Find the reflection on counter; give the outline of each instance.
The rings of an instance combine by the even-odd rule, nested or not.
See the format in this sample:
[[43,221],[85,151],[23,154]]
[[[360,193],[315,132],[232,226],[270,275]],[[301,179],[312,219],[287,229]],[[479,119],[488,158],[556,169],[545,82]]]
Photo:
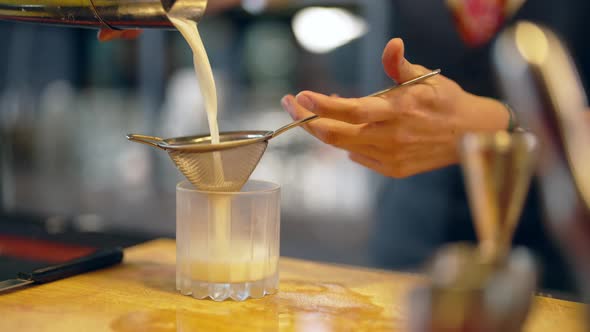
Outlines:
[[[344,286],[336,284],[311,283],[292,280],[281,281],[282,291],[275,296],[265,299],[242,303],[225,303],[217,308],[193,308],[189,309],[180,307],[168,310],[137,311],[131,312],[115,319],[110,326],[114,332],[126,332],[137,331],[139,326],[142,331],[175,331],[214,330],[249,331],[350,331],[359,330],[382,331],[391,331],[395,326],[394,321],[386,316],[382,307],[373,304],[371,298],[351,290]],[[212,301],[211,306],[217,306]]]

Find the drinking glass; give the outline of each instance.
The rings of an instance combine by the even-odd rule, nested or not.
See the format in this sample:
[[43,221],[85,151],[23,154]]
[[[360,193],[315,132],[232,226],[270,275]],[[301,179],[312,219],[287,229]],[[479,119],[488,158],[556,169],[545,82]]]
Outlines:
[[176,189],[176,234],[177,250],[176,273],[176,287],[183,295],[190,295],[198,299],[210,298],[217,301],[222,301],[229,298],[239,301],[249,298],[258,298],[275,293],[278,289],[279,236],[280,226],[280,186],[270,182],[249,179],[240,192],[208,192],[198,190],[187,181],[180,182]]

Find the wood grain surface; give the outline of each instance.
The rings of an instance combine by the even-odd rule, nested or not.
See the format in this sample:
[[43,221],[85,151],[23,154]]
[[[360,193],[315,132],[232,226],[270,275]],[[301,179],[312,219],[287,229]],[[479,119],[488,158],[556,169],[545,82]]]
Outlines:
[[[117,332],[140,331],[148,332],[155,331],[403,331],[407,315],[405,299],[410,289],[424,280],[421,276],[344,266],[330,265],[286,258],[280,258],[280,290],[278,294],[244,302],[200,300],[181,295],[175,289],[175,243],[171,240],[155,240],[126,250],[124,264],[115,267],[0,295],[0,331],[112,331]],[[565,331],[570,332],[585,331],[582,321],[584,308],[582,304],[541,297],[537,297],[524,331],[536,332]]]

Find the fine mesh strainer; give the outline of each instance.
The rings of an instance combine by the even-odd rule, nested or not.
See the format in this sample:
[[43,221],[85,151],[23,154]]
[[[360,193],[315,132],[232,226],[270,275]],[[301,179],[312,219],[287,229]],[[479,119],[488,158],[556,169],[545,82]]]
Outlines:
[[[288,130],[314,120],[319,116],[315,115],[286,125],[275,131],[241,131],[220,133],[220,143],[211,145],[211,137],[207,135],[182,137],[163,139],[158,137],[134,134],[127,135],[128,140],[150,145],[166,151],[183,175],[197,188],[204,191],[230,192],[239,191],[248,179],[266,150],[269,140],[283,133]],[[376,96],[384,94],[398,87],[420,82],[440,73],[440,69],[431,72],[388,89],[377,92],[369,96]]]
[[266,150],[269,140],[292,128],[302,125],[317,118],[317,116],[313,116],[291,123],[275,131],[241,131],[220,133],[220,144],[211,144],[211,137],[208,135],[183,137],[164,139],[158,137],[134,134],[127,135],[128,140],[150,145],[167,151],[170,157],[182,174],[197,188],[204,191],[232,192],[239,191],[248,179]]

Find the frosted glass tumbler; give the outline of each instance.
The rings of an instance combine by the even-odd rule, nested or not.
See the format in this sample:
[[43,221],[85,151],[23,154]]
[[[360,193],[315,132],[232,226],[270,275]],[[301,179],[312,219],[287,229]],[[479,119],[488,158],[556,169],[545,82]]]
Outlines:
[[210,298],[217,301],[222,301],[229,298],[240,301],[250,298],[259,298],[276,292],[278,287],[279,234],[280,228],[280,186],[270,182],[249,180],[239,192],[210,192],[200,191],[187,181],[180,182],[177,186],[176,195],[176,234],[177,250],[176,273],[176,287],[182,294],[201,299]]

